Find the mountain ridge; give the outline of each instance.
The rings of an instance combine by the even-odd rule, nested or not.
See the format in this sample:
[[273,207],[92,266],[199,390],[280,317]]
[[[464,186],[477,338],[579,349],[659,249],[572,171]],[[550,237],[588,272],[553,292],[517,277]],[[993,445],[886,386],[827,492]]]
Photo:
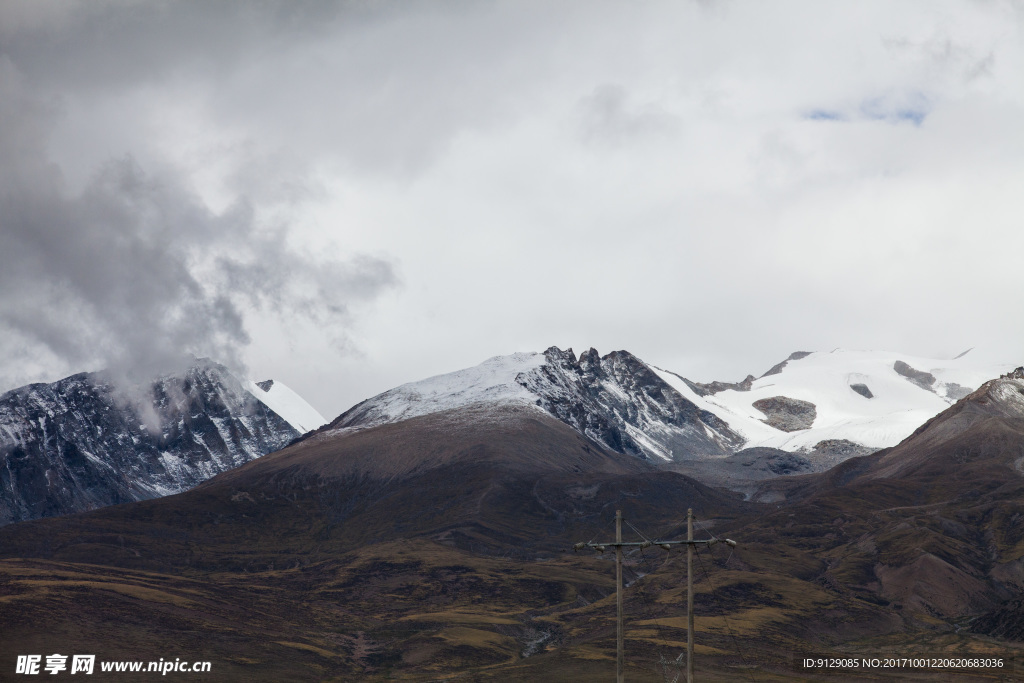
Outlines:
[[[579,540],[609,538],[615,509],[631,521],[630,538],[679,538],[690,506],[699,518],[698,534],[734,538],[737,549],[700,549],[708,578],[698,582],[696,634],[707,676],[741,665],[728,649],[741,640],[750,665],[779,677],[793,676],[791,652],[824,652],[841,657],[890,647],[898,651],[974,654],[1003,646],[968,634],[963,625],[998,634],[1018,632],[1024,620],[1014,598],[1024,586],[1024,536],[1017,521],[1023,513],[1024,476],[1011,466],[1024,444],[1024,380],[994,380],[939,415],[901,446],[848,460],[826,473],[805,475],[805,494],[770,504],[751,502],[631,455],[610,451],[535,404],[484,401],[368,427],[322,428],[280,451],[227,471],[180,495],[0,528],[0,585],[19,601],[0,601],[0,625],[10,642],[21,648],[55,627],[78,647],[110,641],[127,613],[143,615],[126,641],[131,648],[155,636],[178,647],[204,632],[200,650],[233,680],[282,679],[264,667],[286,660],[296,680],[447,676],[458,673],[498,680],[566,680],[567,671],[595,680],[609,670],[615,641],[611,555],[564,552]],[[659,647],[685,647],[684,554],[651,548],[626,555],[627,650],[632,661],[657,664]],[[943,424],[970,415],[972,440],[990,447],[951,469],[958,435]],[[986,439],[999,419],[1010,425],[1010,439]],[[870,477],[887,457],[910,465]],[[84,600],[93,608],[71,620],[68,606]],[[297,643],[291,655],[266,643]],[[543,635],[543,650],[526,650]],[[378,648],[381,658],[367,656],[366,647]]]
[[673,460],[677,451],[689,455],[728,455],[740,439],[712,412],[704,411],[677,393],[640,360],[626,351],[611,352],[602,358],[593,348],[576,358],[573,351],[551,347],[543,353],[523,353],[494,357],[477,366],[402,385],[358,404],[334,420],[326,429],[336,430],[368,427],[479,402],[510,402],[538,406],[585,435],[615,451],[649,459]]
[[[267,405],[267,401],[238,380],[223,366],[208,359],[198,359],[181,374],[166,375],[136,389],[124,389],[104,373],[80,373],[49,384],[39,383],[13,389],[0,397],[0,524],[83,511],[103,506],[163,496],[189,488],[216,474],[287,445],[302,433]],[[297,405],[285,402],[284,412],[294,420]]]
[[771,449],[804,457],[810,469],[821,471],[849,457],[893,446],[927,420],[1008,367],[961,356],[941,361],[888,352],[862,352],[837,349],[830,352],[795,352],[759,377],[749,376],[741,382],[696,383],[679,374],[645,362],[625,350],[601,355],[592,348],[576,357],[573,351],[551,347],[542,353],[520,353],[490,358],[480,365],[402,385],[357,404],[333,421],[327,429],[359,429],[479,402],[509,402],[535,405],[608,448],[670,467],[692,467],[695,461],[715,461],[731,457],[745,449]]

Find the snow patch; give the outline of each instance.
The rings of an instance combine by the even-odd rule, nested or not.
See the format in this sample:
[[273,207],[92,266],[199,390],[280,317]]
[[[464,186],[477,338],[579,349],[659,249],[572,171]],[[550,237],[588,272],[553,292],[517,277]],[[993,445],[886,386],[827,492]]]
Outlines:
[[370,401],[355,407],[350,411],[359,417],[359,427],[364,428],[459,408],[478,403],[500,403],[509,402],[536,406],[537,396],[515,382],[520,375],[545,364],[544,354],[531,352],[493,357],[476,366],[402,385],[383,393]]
[[[280,381],[267,381],[259,383],[247,381],[244,386],[254,397],[287,422],[300,433],[306,433],[322,426],[328,422],[320,413],[295,392]],[[262,385],[269,387],[264,389]]]
[[[676,374],[652,367],[663,380],[700,407],[714,413],[748,441],[744,447],[771,447],[791,451],[810,451],[821,440],[844,439],[872,448],[895,446],[923,423],[955,402],[956,385],[972,389],[1012,369],[1013,364],[986,362],[973,353],[954,359],[933,359],[892,352],[853,351],[838,349],[831,352],[816,352],[789,362],[779,373],[755,380],[749,391],[741,392],[730,389],[705,397],[698,396]],[[763,423],[763,416],[753,405],[757,400],[779,395],[815,403],[817,414],[812,428],[792,433],[782,432]],[[932,374],[937,380],[929,390],[909,381],[893,368],[897,361],[903,361],[915,369]],[[870,401],[849,389],[853,383],[866,385],[874,396]]]

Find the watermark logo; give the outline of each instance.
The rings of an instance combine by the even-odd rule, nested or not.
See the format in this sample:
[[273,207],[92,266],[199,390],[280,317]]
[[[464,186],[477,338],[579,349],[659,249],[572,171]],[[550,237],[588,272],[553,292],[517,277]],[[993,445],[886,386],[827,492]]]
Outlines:
[[41,655],[19,655],[17,659],[16,668],[16,674],[38,674],[42,657]]
[[95,655],[74,655],[72,661],[71,674],[81,673],[92,674],[94,669],[95,659]]
[[[96,667],[96,655],[65,655],[57,653],[49,655],[17,655],[15,674],[27,675],[49,674],[54,675],[62,673],[92,675]],[[207,673],[211,671],[211,663],[207,661],[182,661],[179,657],[172,661],[162,658],[158,661],[100,661],[99,670],[105,673],[129,672],[136,673],[157,673],[164,676],[170,673]]]
[[[53,675],[63,672],[68,671],[68,664],[69,656],[56,653],[45,656],[45,665],[42,664],[43,655],[18,655],[16,663],[16,674],[38,675],[42,672]],[[93,673],[96,659],[96,655],[72,655],[69,674],[76,674],[80,673],[88,675]]]

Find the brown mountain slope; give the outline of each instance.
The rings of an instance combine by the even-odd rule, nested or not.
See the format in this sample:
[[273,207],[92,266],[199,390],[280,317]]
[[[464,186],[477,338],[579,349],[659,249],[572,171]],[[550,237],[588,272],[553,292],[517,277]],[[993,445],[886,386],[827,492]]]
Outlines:
[[508,471],[530,472],[595,473],[626,475],[653,470],[643,460],[607,451],[540,409],[510,403],[473,405],[457,410],[436,413],[367,429],[334,429],[330,426],[324,427],[285,449],[227,473],[213,485],[220,487],[270,478],[289,470],[332,480],[360,477],[375,479],[403,478],[454,464],[492,465]]
[[[949,471],[895,467],[893,476],[868,476],[885,453],[849,462],[806,485],[800,502],[757,506],[673,472],[651,470],[636,459],[608,452],[541,412],[524,409],[434,415],[361,431],[325,431],[178,496],[0,528],[0,672],[14,669],[8,653],[53,651],[54,647],[126,658],[172,652],[217,663],[222,680],[442,680],[457,674],[468,680],[597,680],[612,670],[614,646],[612,562],[606,555],[563,553],[573,541],[610,538],[616,508],[650,536],[679,538],[687,506],[695,509],[700,537],[712,532],[740,541],[734,555],[721,546],[698,554],[698,673],[707,680],[750,680],[750,667],[783,679],[797,676],[791,653],[832,651],[878,654],[880,643],[938,651],[982,651],[993,646],[956,631],[956,620],[989,611],[1012,593],[1022,541],[1013,535],[1017,501],[1024,500],[1024,480],[1007,465],[1011,439],[952,475],[970,474],[951,487]],[[629,680],[665,680],[663,661],[674,661],[686,641],[683,557],[651,548],[626,557]],[[994,423],[1012,431],[1014,417],[1006,414],[996,423],[977,420],[950,438],[983,437]],[[926,429],[914,436],[940,457],[949,439],[931,441]],[[930,463],[924,446],[904,451],[906,462]]]
[[521,664],[523,652],[543,652],[546,645],[565,642],[575,654],[521,674],[495,673],[496,680],[565,680],[559,670],[600,671],[614,639],[608,602],[613,580],[607,556],[565,554],[572,542],[608,535],[607,521],[619,507],[647,527],[678,535],[688,506],[707,524],[722,523],[751,508],[734,494],[716,491],[676,473],[656,471],[631,456],[609,453],[552,417],[527,408],[430,416],[361,431],[321,433],[177,496],[0,528],[0,678],[14,667],[14,654],[47,651],[99,652],[106,659],[177,656],[214,661],[222,680],[316,680],[431,679],[454,672]]
[[[734,515],[747,507],[737,494],[712,489],[682,475],[658,471],[635,458],[606,451],[541,410],[502,407],[499,411],[481,409],[425,416],[361,431],[322,432],[285,449],[221,475],[182,495],[70,517],[43,527],[16,525],[0,534],[2,556],[28,556],[90,561],[96,558],[133,567],[158,569],[197,563],[210,567],[255,568],[299,560],[348,544],[385,541],[419,535],[442,534],[453,543],[492,548],[489,552],[552,553],[578,540],[570,529],[607,514],[614,505],[629,499],[631,509],[652,519],[678,518],[688,504],[706,518],[724,514]],[[135,538],[150,547],[145,555],[126,550]],[[156,546],[148,541],[156,534],[164,540]],[[268,543],[269,553],[255,551]],[[290,551],[281,557],[283,542]]]
[[828,472],[790,483],[789,495],[801,501],[764,518],[754,526],[778,542],[811,549],[829,564],[828,579],[850,594],[891,605],[902,615],[912,618],[966,619],[988,611],[1024,588],[1024,477],[1020,470],[1024,452],[1024,381],[1011,376],[991,381],[921,427],[913,435],[892,449],[849,461]]
[[923,425],[913,434],[874,462],[869,471],[860,476],[864,479],[882,479],[925,480],[957,476],[957,470],[976,470],[979,477],[1005,478],[1011,471],[1015,477],[1021,475],[1024,462],[1024,379],[1006,377],[991,381]]

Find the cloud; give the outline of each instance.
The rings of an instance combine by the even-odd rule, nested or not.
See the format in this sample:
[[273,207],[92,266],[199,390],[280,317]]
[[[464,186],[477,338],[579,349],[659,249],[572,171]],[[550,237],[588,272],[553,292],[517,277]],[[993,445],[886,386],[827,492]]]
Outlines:
[[[994,72],[995,60],[994,48],[981,49],[969,43],[974,36],[970,36],[971,27],[969,21],[966,26],[959,29],[945,28],[937,28],[925,36],[917,38],[903,37],[882,37],[882,46],[901,58],[920,63],[924,70],[932,78],[949,78],[967,83],[992,76]],[[955,36],[950,33],[962,33],[966,35]]]
[[428,3],[289,0],[202,2],[111,0],[52,2],[0,2],[0,50],[10,61],[0,78],[0,188],[3,192],[2,373],[80,370],[114,357],[135,358],[147,347],[241,354],[260,376],[284,380],[328,414],[400,382],[464,366],[498,353],[560,346],[621,348],[698,379],[739,378],[802,348],[889,347],[923,355],[959,352],[986,334],[1013,351],[1022,323],[1003,314],[1022,285],[1017,270],[993,262],[1021,247],[1018,131],[1024,97],[1018,72],[1021,50],[1008,4],[940,1],[766,4],[762,3],[446,1]]
[[213,211],[172,166],[145,169],[130,156],[109,160],[98,169],[80,193],[66,192],[60,170],[46,155],[47,138],[60,112],[32,91],[9,60],[0,60],[0,219],[0,322],[6,353],[38,363],[43,358],[74,370],[105,367],[123,376],[144,377],[179,366],[185,354],[207,355],[241,369],[243,348],[251,341],[245,320],[250,311],[265,310],[286,321],[289,317],[315,321],[341,345],[346,344],[352,306],[371,301],[396,281],[392,266],[382,258],[314,256],[290,243],[286,229],[263,226],[249,200],[240,195],[223,210]]
[[679,119],[654,102],[639,106],[631,104],[628,91],[621,85],[603,84],[579,101],[579,109],[584,141],[616,145],[637,141],[647,137],[657,137],[674,132],[678,128]]

